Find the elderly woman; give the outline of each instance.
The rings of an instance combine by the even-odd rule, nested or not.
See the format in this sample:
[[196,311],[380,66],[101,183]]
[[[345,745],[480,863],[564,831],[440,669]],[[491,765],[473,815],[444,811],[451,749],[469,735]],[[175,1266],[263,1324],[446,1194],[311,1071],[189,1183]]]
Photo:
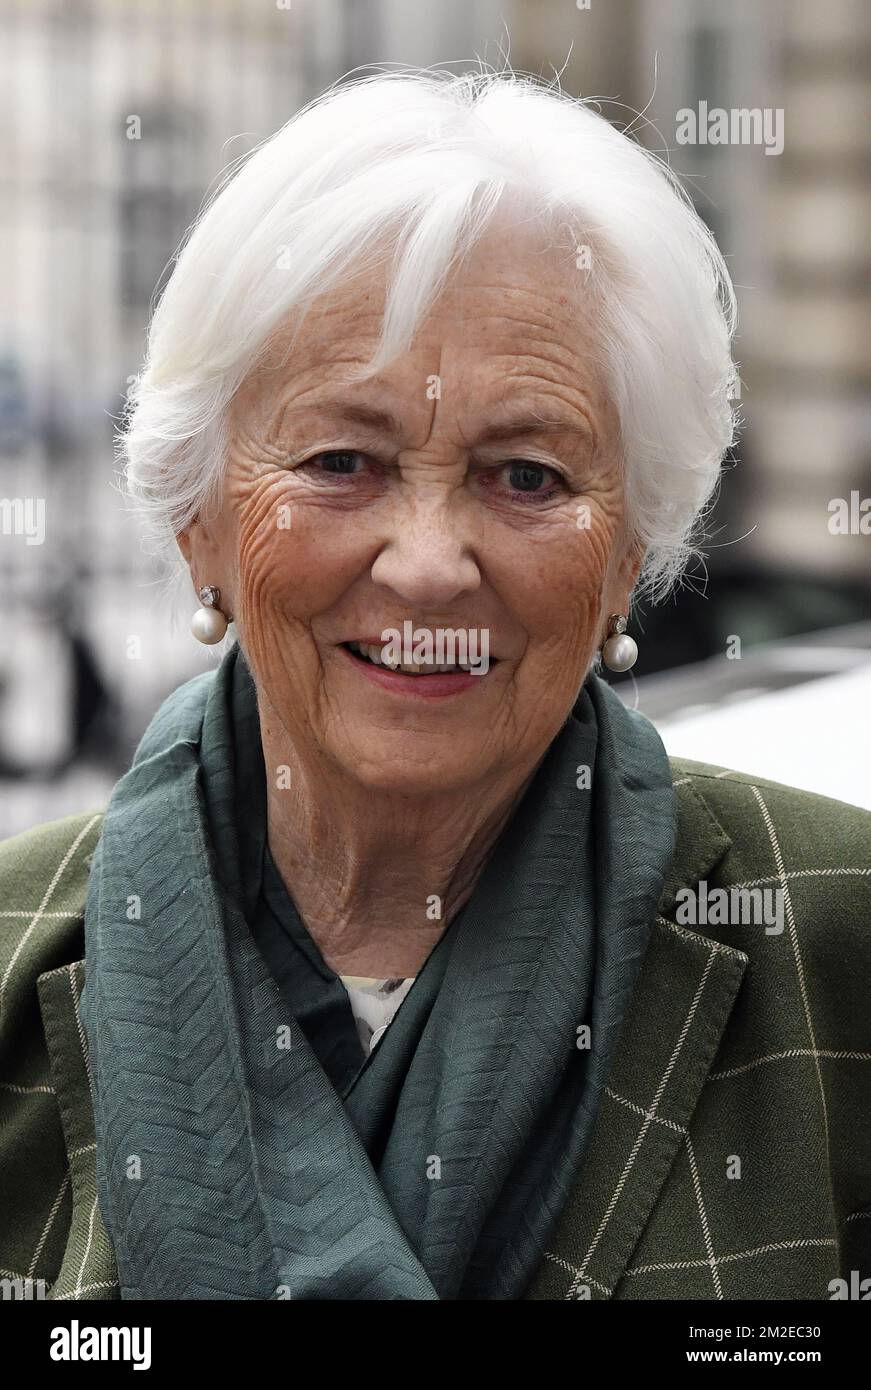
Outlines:
[[2,850],[3,1207],[0,1259],[7,1275],[59,1298],[383,1300],[829,1298],[871,1269],[871,935],[871,817],[850,807],[728,771],[668,759],[652,725],[622,705],[597,668],[629,669],[637,649],[626,629],[632,594],[664,595],[684,565],[734,431],[729,396],[734,299],[722,258],[668,170],[582,103],[512,73],[461,78],[423,71],[355,80],[317,100],[247,159],[195,224],[157,309],[123,437],[129,485],[168,548],[180,550],[199,602],[192,634],[212,645],[234,628],[217,668],[186,683],[161,706],[104,812],[52,823]]

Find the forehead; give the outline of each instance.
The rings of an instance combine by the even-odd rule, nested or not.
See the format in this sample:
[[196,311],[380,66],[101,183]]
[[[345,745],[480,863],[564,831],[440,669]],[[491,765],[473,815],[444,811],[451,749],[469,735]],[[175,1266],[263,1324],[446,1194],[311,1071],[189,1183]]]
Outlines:
[[529,397],[559,395],[565,405],[607,405],[594,363],[598,356],[583,272],[577,270],[573,249],[532,224],[496,225],[448,274],[442,290],[418,326],[411,346],[369,380],[349,380],[374,354],[383,328],[388,287],[385,267],[359,272],[321,295],[299,322],[292,317],[274,333],[260,363],[237,397],[238,408],[279,409],[292,401],[296,410],[329,408],[338,391],[359,404],[386,393],[397,403],[425,399],[430,378],[438,375],[441,400],[458,408],[481,407],[503,399],[507,390]]

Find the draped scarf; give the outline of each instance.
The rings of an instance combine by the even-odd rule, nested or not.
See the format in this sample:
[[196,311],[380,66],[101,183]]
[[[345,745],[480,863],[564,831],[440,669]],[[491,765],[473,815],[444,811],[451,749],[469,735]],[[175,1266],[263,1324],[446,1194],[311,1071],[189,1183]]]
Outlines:
[[116,1254],[123,1299],[522,1299],[574,1184],[582,1179],[584,1156],[674,849],[676,825],[669,761],[654,728],[592,673],[499,837],[467,902],[443,932],[378,1045],[364,1058],[344,987],[321,957],[268,853],[263,762],[254,682],[239,646],[231,647],[218,668],[181,686],[160,707],[110,800],[90,873],[85,919],[86,981],[81,1006],[90,1049],[100,1210]]

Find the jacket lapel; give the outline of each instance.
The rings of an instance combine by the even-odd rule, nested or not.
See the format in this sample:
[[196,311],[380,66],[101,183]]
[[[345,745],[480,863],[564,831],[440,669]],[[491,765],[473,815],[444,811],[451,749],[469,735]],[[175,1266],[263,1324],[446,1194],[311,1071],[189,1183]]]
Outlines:
[[97,1203],[95,1130],[90,1087],[88,1050],[78,1007],[84,983],[84,963],[83,959],[41,974],[36,983],[51,1072],[66,1145],[72,1200],[70,1227],[61,1268],[47,1296],[51,1299],[99,1300],[119,1297],[115,1258]]
[[533,1299],[599,1299],[612,1297],[652,1212],[666,1178],[681,1148],[689,1148],[687,1129],[716,1054],[748,962],[747,955],[666,920],[680,888],[695,887],[720,860],[732,841],[689,781],[677,780],[678,838],[674,860],[660,900],[660,910],[624,1024],[594,1132],[576,1186],[556,1226],[547,1252],[526,1297]]

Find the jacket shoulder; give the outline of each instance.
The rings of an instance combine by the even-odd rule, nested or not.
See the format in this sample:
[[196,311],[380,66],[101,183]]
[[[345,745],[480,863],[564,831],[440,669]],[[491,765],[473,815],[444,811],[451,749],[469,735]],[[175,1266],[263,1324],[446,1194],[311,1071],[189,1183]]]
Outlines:
[[853,876],[867,879],[871,891],[871,811],[837,799],[756,776],[684,758],[670,758],[675,788],[689,787],[721,825],[737,849],[744,848],[744,858],[755,856],[766,864],[774,862],[775,868],[787,848],[792,862],[783,871],[827,872],[849,866],[867,871]]
[[[693,923],[692,911],[700,912],[703,896],[680,872],[672,875],[665,913],[681,923],[674,899],[679,892],[687,921],[702,935],[746,952],[755,968],[795,976],[813,975],[813,991],[826,991],[831,1009],[852,1007],[867,1021],[867,1010],[861,1002],[871,985],[871,812],[839,800],[753,776],[683,759],[671,760],[678,803],[678,852],[691,856],[697,842],[712,846],[702,876],[708,889],[727,890],[728,904],[723,917],[711,915],[711,897],[708,891],[706,916]],[[776,925],[759,925],[762,910],[776,917]],[[790,951],[770,950],[770,942],[791,944]],[[861,1048],[868,1050],[871,1040],[866,1027]]]
[[99,836],[103,814],[94,811],[45,824],[0,844],[0,1189],[9,1199],[0,1205],[0,1266],[21,1297],[110,1297],[114,1279],[95,1201],[93,1166],[94,1137],[87,1071],[87,1056],[79,1009],[83,980],[84,914],[91,857]]
[[41,825],[0,843],[0,976],[4,981],[4,993],[15,986],[22,975],[33,976],[83,955],[82,926],[91,858],[98,840],[103,817],[102,810],[76,814]]
[[43,823],[0,842],[0,876],[24,860],[36,856],[38,860],[53,861],[59,852],[62,859],[71,845],[84,841],[96,826],[96,831],[92,837],[95,844],[104,813],[102,809],[80,812],[58,819]]

